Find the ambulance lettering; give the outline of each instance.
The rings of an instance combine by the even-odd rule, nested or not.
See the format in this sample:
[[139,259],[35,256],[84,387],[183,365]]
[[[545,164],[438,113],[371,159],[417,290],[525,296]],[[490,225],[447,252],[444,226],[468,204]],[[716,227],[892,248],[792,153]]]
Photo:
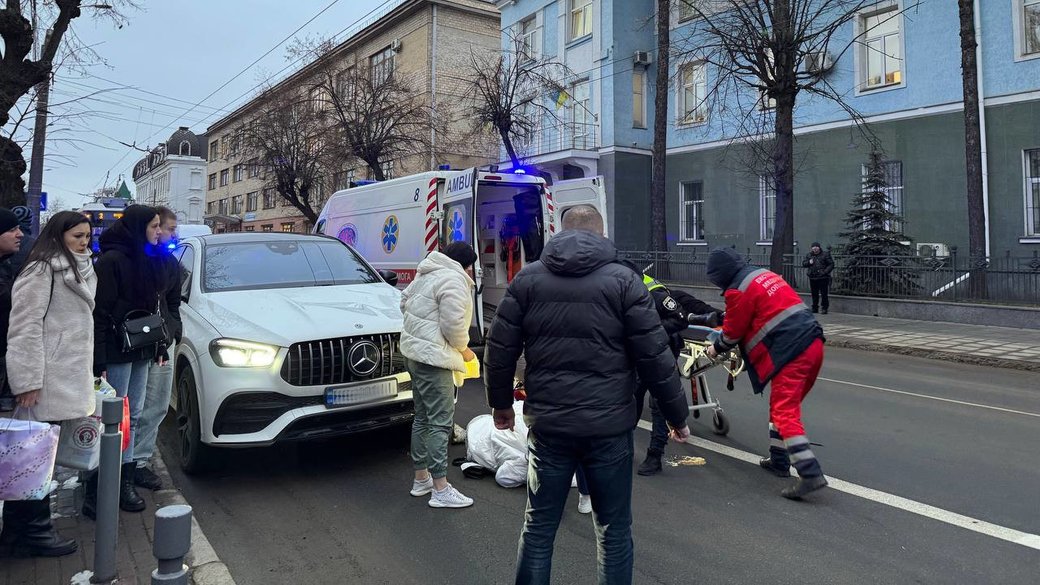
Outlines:
[[464,191],[470,190],[472,186],[472,174],[468,173],[464,173],[454,177],[447,182],[447,191],[450,196]]

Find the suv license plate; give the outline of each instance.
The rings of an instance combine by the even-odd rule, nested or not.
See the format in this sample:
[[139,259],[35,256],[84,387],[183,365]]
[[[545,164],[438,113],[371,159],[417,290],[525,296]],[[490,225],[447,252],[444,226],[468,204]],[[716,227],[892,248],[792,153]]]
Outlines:
[[327,388],[325,392],[325,404],[327,408],[333,408],[357,405],[393,397],[398,394],[397,379],[362,384],[355,384],[343,387]]

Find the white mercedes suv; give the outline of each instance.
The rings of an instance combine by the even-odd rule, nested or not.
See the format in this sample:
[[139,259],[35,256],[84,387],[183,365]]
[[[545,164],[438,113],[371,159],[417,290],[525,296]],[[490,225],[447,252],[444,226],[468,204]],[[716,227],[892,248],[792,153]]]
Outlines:
[[402,321],[395,273],[375,271],[357,252],[338,240],[322,236],[274,233],[235,233],[187,238],[175,251],[183,272],[181,316],[183,321],[183,339],[176,349],[173,405],[177,410],[180,466],[189,474],[204,470],[208,448],[268,445],[278,441],[326,437],[410,422],[413,415],[411,384],[398,348]]

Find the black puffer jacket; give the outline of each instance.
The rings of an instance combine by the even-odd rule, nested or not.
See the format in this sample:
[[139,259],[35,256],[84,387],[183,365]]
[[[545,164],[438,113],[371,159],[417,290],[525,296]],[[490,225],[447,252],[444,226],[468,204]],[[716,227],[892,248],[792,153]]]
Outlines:
[[155,312],[157,306],[161,310],[171,337],[179,337],[181,327],[179,311],[180,301],[180,273],[173,258],[157,246],[151,246],[143,240],[143,226],[138,225],[147,214],[136,210],[139,206],[128,207],[124,218],[103,233],[99,240],[102,253],[95,266],[98,281],[94,314],[95,334],[94,368],[96,375],[105,370],[107,364],[117,364],[156,358],[165,353],[165,346],[144,348],[124,353],[120,327],[131,311]]
[[615,262],[616,250],[609,240],[586,231],[565,231],[550,239],[540,261],[523,268],[510,286],[491,327],[485,357],[486,388],[489,406],[498,409],[510,408],[513,402],[513,379],[518,358],[523,351],[526,359],[525,384],[526,388],[525,419],[539,433],[577,437],[600,437],[616,435],[631,430],[637,422],[637,374],[644,381],[672,426],[684,426],[688,411],[669,342],[645,285],[633,271]]

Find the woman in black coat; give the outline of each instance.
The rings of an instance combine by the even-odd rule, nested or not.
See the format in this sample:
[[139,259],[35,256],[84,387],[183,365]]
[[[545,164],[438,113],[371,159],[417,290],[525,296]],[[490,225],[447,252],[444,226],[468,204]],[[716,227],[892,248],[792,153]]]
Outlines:
[[[155,208],[133,204],[125,209],[122,218],[101,234],[99,241],[101,253],[95,267],[98,279],[94,317],[95,336],[94,355],[94,373],[106,378],[120,396],[128,396],[130,415],[130,445],[123,453],[123,465],[119,506],[125,511],[138,512],[145,508],[144,502],[134,488],[133,438],[144,403],[150,363],[157,360],[166,361],[165,349],[157,343],[129,350],[124,347],[124,321],[149,314],[169,314],[170,295],[178,295],[172,302],[179,304],[179,291],[168,285],[169,271],[165,268],[163,252],[159,244],[160,218]],[[93,517],[96,499],[96,477],[88,481],[83,510],[85,516]]]

